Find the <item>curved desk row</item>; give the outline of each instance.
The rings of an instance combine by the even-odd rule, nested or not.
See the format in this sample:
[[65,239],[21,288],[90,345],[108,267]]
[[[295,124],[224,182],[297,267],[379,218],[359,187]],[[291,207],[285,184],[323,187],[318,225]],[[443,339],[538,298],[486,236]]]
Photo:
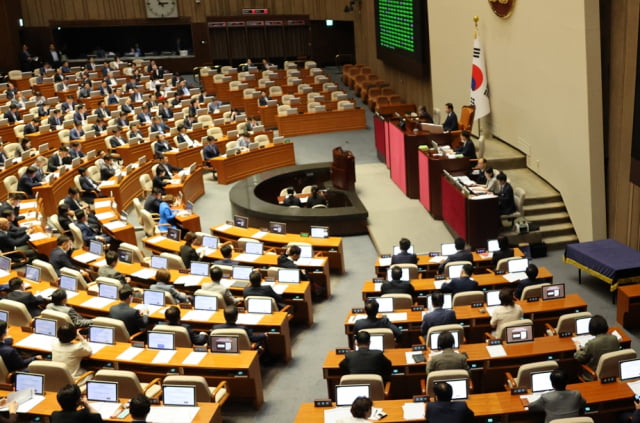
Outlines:
[[270,144],[263,148],[229,157],[225,157],[219,156],[208,161],[218,173],[218,183],[225,185],[258,173],[291,165],[295,165],[295,156],[293,143],[284,143],[280,144]]

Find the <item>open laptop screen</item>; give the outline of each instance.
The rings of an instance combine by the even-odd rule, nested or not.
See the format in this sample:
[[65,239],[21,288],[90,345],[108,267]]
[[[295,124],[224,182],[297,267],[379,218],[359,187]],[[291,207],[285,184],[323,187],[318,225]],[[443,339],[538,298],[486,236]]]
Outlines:
[[448,267],[448,275],[449,279],[458,278],[459,278],[464,265],[452,265]]
[[313,249],[311,245],[299,245],[301,253],[300,254],[300,258],[312,258],[313,256]]
[[[402,274],[400,280],[403,281],[409,282],[410,280],[410,269],[408,268],[404,268],[403,266],[402,270]],[[392,280],[392,268],[388,268],[390,269],[387,269],[387,280],[390,281]]]
[[133,261],[133,256],[131,251],[125,249],[119,248],[118,251],[118,260],[121,262],[131,264]]
[[253,267],[249,266],[233,266],[232,271],[232,279],[237,280],[249,280],[249,277],[252,271],[253,271]]
[[445,244],[441,244],[441,255],[444,256],[448,256],[453,254],[457,252],[457,250],[455,246],[455,243],[443,243]]
[[194,295],[194,309],[198,310],[215,311],[217,310],[217,297],[213,296],[203,295]]
[[359,397],[370,397],[370,385],[336,385],[336,406],[351,406],[354,400]]
[[251,313],[272,314],[272,302],[271,298],[251,298],[250,301],[246,302],[247,308],[247,313]]
[[11,263],[11,259],[8,257],[4,256],[0,256],[0,270],[1,270],[8,273],[9,271],[10,273]]
[[[452,380],[448,380],[442,381],[448,383],[452,388],[453,393],[452,396],[452,400],[462,400],[468,398],[468,381],[465,379],[456,379]],[[439,383],[440,381],[434,382]]]
[[[382,334],[370,334],[370,342],[369,349],[371,350],[375,350],[384,351],[384,335]],[[359,349],[357,344],[356,342],[354,347],[356,351]],[[368,331],[365,329],[363,329],[363,331]]]
[[35,393],[39,395],[43,395],[44,391],[44,375],[40,374],[31,373],[17,372],[15,376],[15,383],[16,391],[33,388]]
[[329,227],[325,226],[311,226],[310,229],[310,236],[313,238],[327,238],[329,235]]
[[552,372],[550,371],[543,371],[539,372],[535,372],[531,373],[531,388],[533,393],[549,391],[554,389],[551,383],[550,376]]
[[210,345],[212,353],[238,353],[239,350],[238,345],[238,335],[212,335],[210,338]]
[[148,346],[150,349],[169,350],[175,350],[175,341],[174,343],[175,334],[171,332],[148,331]]
[[521,326],[509,327],[505,328],[506,338],[506,343],[517,343],[533,341],[533,329],[532,325],[523,325]]
[[269,231],[272,233],[282,234],[286,234],[286,223],[280,222],[269,222]]
[[640,378],[640,359],[632,359],[630,360],[623,360],[619,362],[620,378],[623,381]]
[[374,299],[376,300],[379,306],[379,312],[382,313],[390,313],[394,311],[393,301],[393,297],[375,297]]
[[248,228],[249,221],[247,217],[236,215],[234,215],[234,217],[233,221],[235,226],[243,228]]
[[209,274],[209,263],[205,262],[193,261],[190,264],[190,274],[198,276],[208,276]]
[[154,269],[167,269],[168,262],[167,258],[153,255],[151,259],[150,267]]
[[264,246],[262,242],[246,242],[245,245],[245,253],[255,255],[262,255],[263,253],[263,248]]
[[93,326],[89,326],[89,330],[88,335],[90,342],[96,343],[113,345],[115,342],[115,328],[111,327],[99,326],[95,326],[91,325]]
[[218,248],[219,239],[217,237],[205,235],[202,239],[202,246],[207,248],[216,249]]
[[94,254],[100,256],[104,255],[103,254],[104,249],[104,245],[102,242],[98,241],[90,241],[89,244],[89,251]]
[[499,296],[500,294],[500,290],[490,290],[486,292],[486,303],[488,307],[497,306],[501,304],[501,302]]
[[109,402],[119,402],[118,393],[118,382],[102,381],[86,381],[86,393],[88,401]]
[[[393,248],[393,255],[401,254],[400,253],[401,251],[400,246],[396,245],[394,245]],[[415,246],[411,245],[408,250],[407,253],[412,254],[414,253],[414,247]]]
[[167,238],[175,241],[179,241],[180,240],[181,232],[179,229],[173,228],[172,229],[171,227],[167,229]]
[[488,251],[493,253],[494,252],[499,251],[500,249],[497,239],[492,239],[488,240]]
[[1,310],[0,311],[0,321],[8,322],[9,313],[7,311]]
[[145,289],[143,293],[143,303],[147,305],[160,306],[165,306],[165,292],[157,290]]
[[508,272],[510,273],[525,272],[527,268],[529,263],[528,259],[524,258],[520,259],[510,260],[506,263],[508,263]]
[[[439,350],[438,344],[438,340],[440,335],[442,332],[438,331],[437,332],[433,332],[430,334],[429,343],[429,348],[432,350]],[[455,331],[449,332],[453,335],[454,341],[453,349],[454,348],[456,349],[459,348],[459,332]]]
[[554,284],[552,285],[548,285],[542,286],[542,299],[545,300],[558,299],[565,298],[565,284]]
[[592,317],[583,317],[585,318],[580,318],[575,320],[576,326],[576,335],[584,335],[589,334],[589,325],[591,318]]
[[61,275],[60,277],[59,286],[64,289],[68,291],[73,291],[73,292],[77,291],[77,282],[78,284],[77,278],[66,275]]
[[283,268],[278,270],[278,282],[285,283],[300,283],[300,270],[296,269]]
[[196,406],[196,389],[194,385],[163,385],[163,404],[166,406]]
[[98,283],[98,296],[101,297],[110,299],[114,300],[118,299],[118,288],[117,286],[105,283]]
[[40,281],[40,268],[30,265],[27,264],[25,270],[25,279],[38,282]]
[[56,337],[57,335],[57,324],[56,320],[43,318],[35,318],[33,322],[34,324],[34,333],[44,335]]
[[[452,307],[452,294],[450,293],[444,293],[443,296],[443,304],[442,308],[445,309],[451,309]],[[428,294],[427,299],[427,307],[430,311],[434,308],[432,302],[432,296]]]

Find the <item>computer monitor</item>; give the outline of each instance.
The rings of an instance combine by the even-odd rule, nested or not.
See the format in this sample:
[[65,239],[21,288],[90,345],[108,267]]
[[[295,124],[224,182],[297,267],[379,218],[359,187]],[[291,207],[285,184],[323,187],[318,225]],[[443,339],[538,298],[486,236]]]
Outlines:
[[286,223],[280,222],[275,222],[271,221],[273,222],[269,222],[269,230],[271,233],[282,234],[286,234]]
[[487,251],[492,252],[492,253],[500,250],[500,247],[497,239],[491,239],[487,241],[488,245]]
[[500,290],[495,289],[497,290],[490,290],[486,292],[486,305],[490,307],[497,306],[501,305],[500,294]]
[[101,241],[97,241],[93,240],[89,242],[89,251],[94,254],[98,256],[102,256],[104,251],[104,245]]
[[245,245],[245,253],[247,254],[258,255],[262,255],[263,253],[264,244],[261,242],[246,242]]
[[455,243],[445,243],[441,244],[441,255],[444,256],[448,256],[453,254],[457,252],[457,250],[455,246]]
[[45,376],[41,374],[30,373],[20,372],[15,373],[15,385],[16,391],[27,389],[33,389],[36,395],[44,395],[44,380]]
[[619,361],[619,367],[620,379],[623,381],[629,380],[636,379],[640,378],[640,359],[636,358],[637,359],[623,360]]
[[106,344],[111,345],[115,344],[115,327],[100,326],[96,325],[90,325],[88,331],[88,335],[90,342],[95,343]]
[[278,271],[278,282],[283,283],[300,283],[300,273],[299,269],[281,268]]
[[150,267],[154,269],[167,269],[168,261],[168,259],[164,257],[154,255],[154,256],[151,257]]
[[181,237],[181,232],[180,230],[175,228],[169,227],[167,230],[167,238],[175,241],[179,241]]
[[59,287],[65,289],[66,291],[70,291],[75,292],[77,291],[78,280],[74,277],[66,275],[61,275],[60,278],[59,283]]
[[310,229],[310,237],[315,238],[328,238],[329,236],[329,227],[325,226],[311,226]]
[[118,391],[118,382],[104,381],[98,381],[93,380],[85,382],[87,401],[108,402],[112,402],[114,403],[119,402]]
[[[442,308],[445,309],[451,309],[452,307],[452,294],[450,293],[443,293],[443,304]],[[434,309],[433,308],[432,299],[432,295],[428,295],[427,298],[427,308],[430,310]]]
[[457,265],[450,265],[448,268],[448,275],[449,279],[455,278],[459,278],[461,275],[462,270],[464,265],[460,264],[461,265],[455,264]]
[[162,385],[163,395],[163,406],[190,406],[192,407],[197,405],[196,400],[196,387],[193,385]]
[[531,378],[531,389],[533,393],[543,392],[550,391],[554,389],[551,383],[550,374],[551,376],[552,371],[541,371],[539,372],[534,372],[530,374]]
[[236,215],[234,215],[233,221],[235,226],[243,228],[248,228],[249,224],[249,220],[247,217]]
[[118,298],[118,287],[114,285],[105,283],[98,283],[98,296],[104,298],[112,299],[113,300],[117,300]]
[[27,264],[25,270],[25,279],[31,280],[32,281],[39,282],[40,280],[40,272],[41,274],[40,268]]
[[301,253],[300,254],[300,258],[312,258],[313,256],[313,247],[310,245],[298,245],[300,248]]
[[165,305],[165,291],[146,289],[143,292],[143,304],[148,305],[157,306],[161,307]]
[[451,400],[463,400],[468,398],[468,379],[453,379],[451,380],[442,380],[434,382],[435,383],[445,382],[451,386],[453,392]]
[[389,313],[394,311],[393,301],[393,297],[373,297],[373,299],[375,299],[378,304],[380,313]]
[[3,321],[8,323],[9,314],[8,311],[0,310],[0,321]]
[[[438,340],[440,335],[442,332],[440,331],[436,331],[438,332],[431,332],[429,340],[429,348],[432,350],[439,350],[438,344]],[[454,339],[454,343],[453,348],[459,348],[460,343],[459,336],[458,337],[459,333],[460,332],[454,331],[449,332],[452,334]]]
[[515,343],[528,342],[533,341],[533,329],[532,325],[523,325],[521,326],[517,326],[509,327],[505,328],[506,341],[508,344]]
[[213,311],[217,311],[217,307],[218,297],[214,296],[202,295],[194,295],[194,309],[198,310]]
[[150,349],[167,350],[175,350],[175,334],[171,332],[149,331],[147,334],[147,344]]
[[252,298],[246,302],[246,309],[248,313],[268,314],[272,313],[272,298]]
[[[402,274],[400,280],[403,281],[409,282],[410,280],[410,269],[408,268],[403,268],[405,267],[401,268],[402,272]],[[390,281],[392,280],[392,268],[388,268],[387,271],[387,280]]]
[[192,261],[190,264],[190,274],[192,275],[201,276],[205,277],[209,275],[209,263],[197,261]]
[[253,271],[253,267],[249,266],[233,266],[232,271],[232,279],[237,280],[249,280],[249,277],[252,271]]
[[238,344],[238,335],[212,335],[209,342],[210,348],[212,353],[238,353],[239,349]]
[[57,321],[52,319],[42,318],[36,317],[33,321],[33,325],[34,333],[42,335],[50,336],[54,337],[57,336]]
[[217,237],[213,236],[205,235],[202,239],[202,246],[207,248],[216,249],[218,248],[219,240]]
[[529,262],[530,261],[526,258],[519,258],[521,259],[516,259],[510,260],[507,262],[508,266],[508,272],[511,273],[525,272],[528,266]]
[[565,284],[553,284],[551,285],[546,285],[542,286],[542,300],[548,300],[565,298]]
[[[393,255],[395,255],[400,254],[401,250],[399,245],[394,245],[393,248]],[[414,254],[414,247],[415,246],[411,245],[408,250],[407,253],[412,254]]]
[[576,326],[576,332],[575,330],[576,335],[584,335],[589,334],[589,326],[591,318],[592,317],[583,317],[585,318],[580,318],[575,320]]
[[49,150],[49,146],[48,142],[46,143],[42,143],[44,144],[39,145],[38,149],[38,153],[41,154]]
[[370,385],[336,385],[336,406],[351,406],[356,398],[361,397],[370,397]]
[[0,270],[5,272],[8,273],[11,271],[11,260],[9,257],[5,256],[0,256]]
[[133,255],[131,251],[126,249],[120,248],[118,250],[118,258],[120,262],[131,264],[133,261]]

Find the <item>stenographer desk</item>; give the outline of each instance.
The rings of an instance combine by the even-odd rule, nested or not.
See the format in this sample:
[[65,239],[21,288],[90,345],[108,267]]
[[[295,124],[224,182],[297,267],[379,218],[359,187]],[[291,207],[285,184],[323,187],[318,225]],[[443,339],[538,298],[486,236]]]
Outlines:
[[[570,376],[570,380],[574,379],[579,369],[577,362],[572,358],[576,348],[571,337],[544,336],[534,338],[534,341],[516,344],[502,344],[507,356],[492,357],[485,342],[473,343],[465,343],[460,346],[459,352],[466,353],[471,375],[474,385],[474,392],[491,392],[503,390],[505,381],[505,372],[510,372],[514,375],[522,364],[530,362],[550,360],[557,360]],[[409,348],[385,349],[384,354],[392,363],[391,387],[391,398],[409,398],[420,393],[420,381],[426,378],[426,363],[416,363],[407,361],[407,355],[422,354],[428,358],[429,351],[413,351]],[[323,365],[323,376],[327,384],[328,396],[334,399],[335,387],[343,373],[338,366],[345,356],[337,353],[335,349],[328,352]],[[631,339],[621,328],[610,328],[610,332],[617,331],[622,337],[620,344],[624,348],[630,348]]]
[[443,170],[451,171],[465,171],[469,169],[469,159],[465,157],[459,158],[449,158],[445,155],[441,154],[437,154],[433,151],[418,151],[418,174],[420,179],[419,184],[419,199],[421,204],[429,211],[433,218],[438,219],[442,219],[442,189],[440,180]]
[[252,238],[264,243],[265,247],[270,248],[284,248],[288,243],[302,242],[311,244],[314,252],[320,252],[322,256],[328,257],[330,271],[340,274],[345,274],[344,257],[344,253],[342,243],[342,237],[315,238],[293,233],[280,234],[268,232],[261,229],[252,227],[244,228],[227,224],[210,227],[211,233],[219,238],[223,242],[231,241],[234,242],[241,238]]
[[218,156],[208,161],[218,174],[218,183],[225,185],[252,175],[281,167],[295,165],[295,155],[293,143],[274,144],[270,143],[265,147],[231,156]]
[[[86,367],[98,369],[103,367],[105,363],[112,363],[116,369],[135,371],[142,381],[148,381],[156,377],[164,377],[170,369],[178,369],[186,375],[199,375],[205,377],[210,385],[215,385],[222,381],[227,381],[231,395],[231,399],[251,402],[258,409],[264,401],[261,373],[257,351],[243,350],[236,354],[204,353],[200,359],[191,363],[185,361],[194,351],[190,348],[176,348],[175,353],[170,360],[161,362],[153,362],[159,351],[150,349],[140,349],[139,353],[132,358],[122,358],[121,354],[131,348],[131,344],[118,342],[113,345],[106,345],[98,351],[91,354],[86,364],[93,364]],[[8,332],[13,338],[15,347],[20,348],[20,342],[32,334],[24,332],[18,327],[11,327]],[[28,346],[28,350],[40,352],[47,352],[46,348]]]

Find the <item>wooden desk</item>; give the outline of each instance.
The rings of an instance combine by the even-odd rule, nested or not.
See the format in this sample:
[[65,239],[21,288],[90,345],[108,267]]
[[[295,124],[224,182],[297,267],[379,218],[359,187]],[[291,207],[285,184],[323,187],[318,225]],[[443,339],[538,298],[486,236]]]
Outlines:
[[[185,149],[181,151],[169,151],[164,153],[168,158],[170,164],[175,167],[180,168],[185,168],[189,166],[193,163],[200,165],[203,161],[202,157],[200,153],[203,147],[201,146],[194,146]],[[195,141],[200,142],[200,139],[191,138]]]
[[263,148],[229,157],[216,157],[208,161],[218,173],[218,183],[225,185],[252,175],[269,170],[287,166],[295,165],[295,156],[293,143],[284,143],[280,144],[270,144]]
[[137,244],[137,239],[135,233],[135,229],[132,224],[121,222],[119,219],[119,211],[112,208],[111,198],[98,198],[94,203],[95,208],[94,211],[102,227],[104,233],[121,242],[126,242],[135,245]]
[[617,292],[617,298],[616,309],[617,307],[616,321],[623,325],[626,329],[636,328],[640,327],[640,284],[634,284],[632,285],[623,285],[618,287]]
[[[93,367],[99,370],[106,362],[110,362],[122,370],[131,370],[136,372],[142,381],[148,381],[155,377],[164,377],[169,369],[176,368],[180,369],[187,375],[200,375],[205,377],[210,385],[215,385],[224,379],[228,382],[231,395],[231,399],[254,403],[254,407],[259,408],[264,401],[261,374],[257,351],[241,351],[237,354],[207,353],[199,364],[184,364],[185,360],[193,350],[189,348],[176,348],[176,352],[169,362],[163,363],[153,363],[153,359],[157,355],[157,351],[148,349],[143,350],[131,360],[120,359],[119,356],[132,345],[118,342],[114,345],[107,345],[90,356],[89,360],[99,363]],[[31,334],[22,332],[21,328],[13,327],[8,331],[14,340],[14,345]],[[29,349],[33,351],[45,352],[45,349]]]
[[153,161],[147,161],[139,166],[135,166],[132,170],[123,177],[120,182],[110,186],[102,188],[102,192],[113,197],[121,209],[126,209],[131,205],[134,198],[139,198],[142,194],[142,188],[139,181],[140,176],[145,173],[149,173],[153,164]]
[[[183,195],[183,201],[189,201],[194,202],[204,194],[204,190],[203,171],[202,167],[197,167],[194,172],[187,176],[181,184],[170,184],[165,186],[166,194],[172,194],[177,197],[181,191]],[[198,221],[198,228],[199,226],[199,219]],[[200,232],[200,229],[196,230]]]
[[462,158],[449,159],[445,156],[433,154],[432,152],[418,151],[418,171],[420,176],[419,187],[419,198],[421,203],[431,214],[436,219],[442,219],[442,194],[440,178],[443,170],[452,171],[461,171],[470,169],[469,159],[464,157]]
[[152,148],[150,142],[143,142],[133,145],[127,144],[116,147],[115,150],[120,156],[124,164],[136,163],[140,157],[145,156],[147,157],[147,161],[153,161],[154,157],[154,152]]
[[48,143],[50,149],[58,149],[61,144],[60,139],[58,135],[58,131],[52,131],[48,132],[40,132],[29,134],[28,137],[31,141],[32,148],[38,149],[39,146],[43,144]]
[[267,248],[279,248],[283,249],[287,244],[294,242],[303,242],[311,244],[314,252],[321,252],[323,256],[328,257],[330,270],[339,274],[345,274],[344,257],[344,253],[342,243],[342,237],[334,237],[322,238],[304,237],[299,234],[290,233],[280,234],[265,232],[257,228],[243,228],[226,224],[221,225],[210,228],[211,233],[219,238],[221,242],[235,241],[243,237],[256,239],[264,243]]
[[306,113],[276,117],[277,125],[281,136],[287,137],[339,131],[366,129],[366,124],[365,113],[364,109],[359,108],[350,110],[326,112]]

